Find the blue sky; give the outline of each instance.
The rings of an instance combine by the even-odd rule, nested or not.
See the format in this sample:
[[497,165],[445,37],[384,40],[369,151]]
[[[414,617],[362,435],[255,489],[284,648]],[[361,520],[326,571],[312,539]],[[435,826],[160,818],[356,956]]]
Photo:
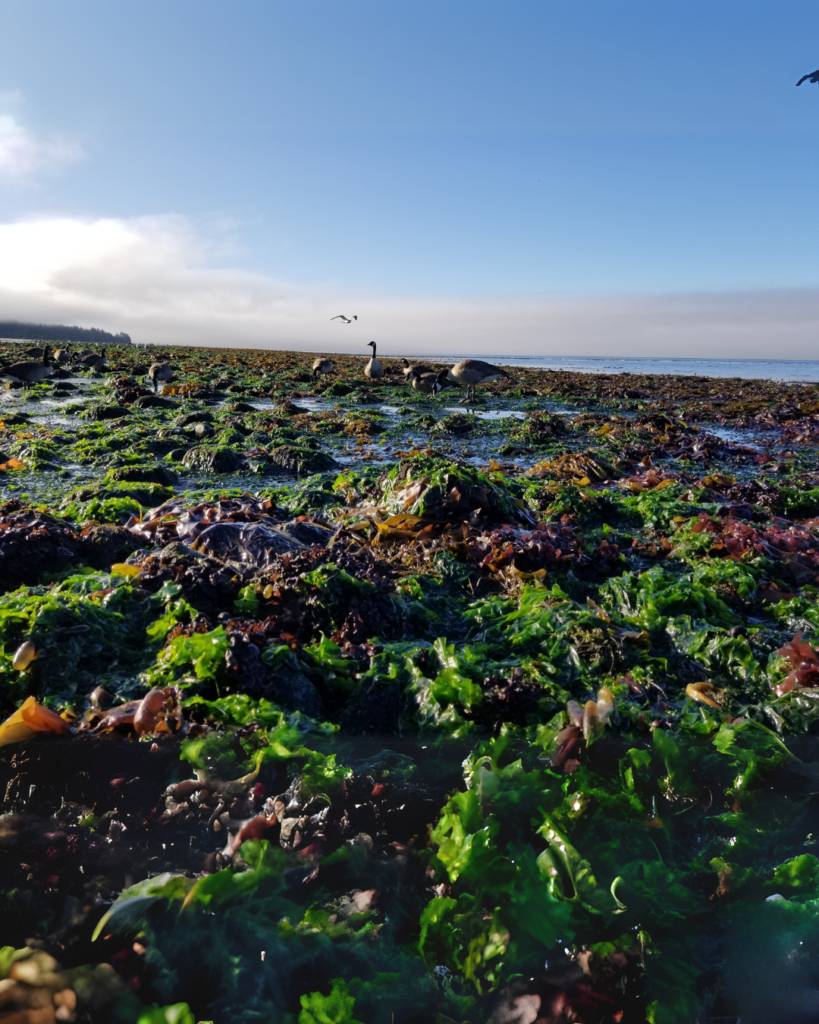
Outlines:
[[[819,66],[819,7],[803,2],[521,0],[517,2],[302,2],[183,0],[116,5],[98,0],[0,0],[0,315],[63,316],[169,339],[258,343],[328,347],[326,311],[355,311],[398,345],[423,334],[425,350],[473,344],[489,351],[504,322],[516,325],[512,344],[525,351],[640,354],[667,317],[663,344],[727,345],[726,354],[809,356],[819,322],[818,86],[793,87],[800,75]],[[732,317],[730,341],[714,325]]]

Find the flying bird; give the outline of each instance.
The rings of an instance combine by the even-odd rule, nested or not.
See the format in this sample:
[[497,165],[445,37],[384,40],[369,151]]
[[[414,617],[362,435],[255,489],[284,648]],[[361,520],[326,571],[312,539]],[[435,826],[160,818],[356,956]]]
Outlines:
[[817,70],[802,77],[795,85],[799,86],[808,79],[811,84],[819,84],[819,68]]
[[331,321],[335,319],[341,319],[344,324],[349,324],[359,318],[356,314],[350,318],[342,314],[332,317]]

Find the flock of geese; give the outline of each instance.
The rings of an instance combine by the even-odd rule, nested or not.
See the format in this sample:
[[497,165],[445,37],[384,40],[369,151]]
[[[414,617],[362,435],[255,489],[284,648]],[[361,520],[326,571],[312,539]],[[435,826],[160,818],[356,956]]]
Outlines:
[[[406,381],[415,391],[436,397],[441,391],[453,384],[466,387],[466,395],[461,404],[468,404],[475,399],[475,390],[477,386],[504,377],[511,379],[511,375],[501,368],[482,360],[474,359],[462,360],[450,367],[440,370],[436,370],[423,363],[410,364],[406,358],[402,358],[403,372]],[[385,372],[384,365],[377,359],[377,346],[375,341],[371,341],[367,344],[372,348],[372,355],[364,365],[364,375],[369,380],[376,380],[382,378]],[[317,357],[312,364],[312,374],[314,381],[321,375],[333,372],[334,364],[329,358]],[[345,322],[349,322],[348,318],[344,317]]]
[[0,376],[5,376],[24,384],[35,384],[52,375],[54,365],[72,364],[77,370],[104,365],[107,357],[87,350],[72,354],[70,348],[53,350],[48,345],[43,348],[28,348],[23,354],[33,358],[26,360],[20,360],[0,367]]
[[[475,400],[475,387],[502,377],[510,378],[510,374],[499,367],[479,359],[465,359],[443,370],[436,370],[423,363],[410,363],[403,357],[403,373],[406,381],[415,391],[436,397],[441,391],[453,384],[466,387],[466,396],[462,404]],[[56,350],[52,353],[50,346],[44,348],[30,348],[23,353],[32,359],[17,361],[0,367],[0,374],[25,385],[35,384],[52,375],[54,365],[64,365],[78,369],[83,369],[105,365],[107,357],[87,350],[72,354],[69,348]],[[156,393],[160,382],[166,382],[173,377],[173,368],[168,361],[152,363],[147,372]],[[372,355],[364,365],[364,375],[369,380],[378,380],[385,375],[384,365],[377,359],[377,343],[371,340]],[[314,380],[321,375],[333,372],[334,364],[329,358],[317,357],[312,364],[312,376]],[[338,317],[348,323],[356,318]]]
[[[23,354],[33,358],[26,360],[18,360],[0,367],[0,377],[6,377],[25,385],[36,384],[51,376],[55,365],[78,370],[105,366],[107,361],[106,356],[89,350],[72,353],[70,348],[51,350],[50,346],[41,349],[36,347],[25,350]],[[167,362],[158,362],[151,365],[147,373],[154,386],[154,392],[158,391],[158,383],[170,380],[174,374],[171,364]]]

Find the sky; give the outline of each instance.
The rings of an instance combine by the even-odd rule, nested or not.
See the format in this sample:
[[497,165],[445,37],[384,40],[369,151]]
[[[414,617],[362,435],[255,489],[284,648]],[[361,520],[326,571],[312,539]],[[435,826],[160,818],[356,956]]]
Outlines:
[[[364,352],[373,338],[384,353],[819,358],[819,86],[795,82],[819,66],[819,6],[799,0],[618,0],[415,0],[411,2],[302,0],[142,0],[136,5],[87,0],[0,0],[0,318],[66,322],[128,332],[137,341]],[[360,317],[350,326],[329,319],[339,312]]]

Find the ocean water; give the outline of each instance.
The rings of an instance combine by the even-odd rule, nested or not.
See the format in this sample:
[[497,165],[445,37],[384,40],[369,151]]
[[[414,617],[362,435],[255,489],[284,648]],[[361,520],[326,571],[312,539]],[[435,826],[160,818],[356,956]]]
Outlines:
[[[603,374],[661,374],[752,379],[769,379],[788,382],[819,383],[819,360],[795,360],[668,358],[563,357],[515,357],[500,354],[481,358],[506,366],[519,366]],[[455,362],[463,356],[442,356],[435,359],[443,362],[450,361]]]

